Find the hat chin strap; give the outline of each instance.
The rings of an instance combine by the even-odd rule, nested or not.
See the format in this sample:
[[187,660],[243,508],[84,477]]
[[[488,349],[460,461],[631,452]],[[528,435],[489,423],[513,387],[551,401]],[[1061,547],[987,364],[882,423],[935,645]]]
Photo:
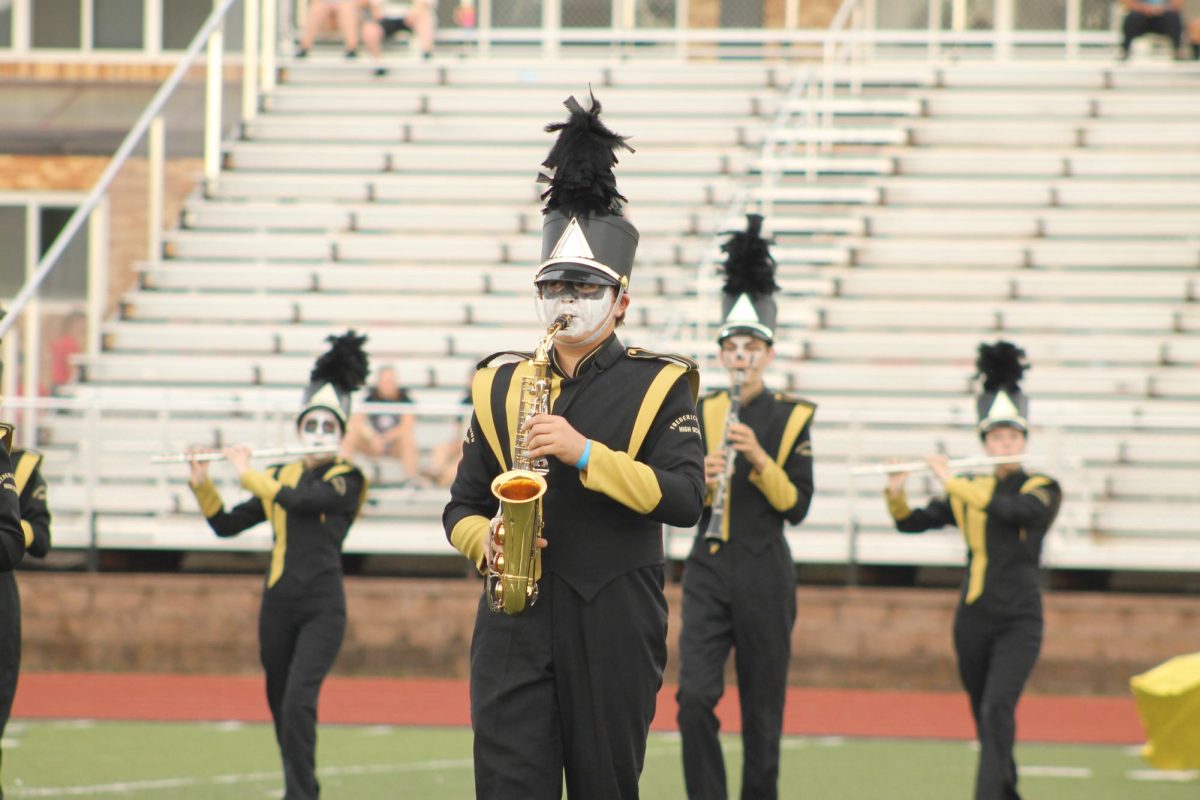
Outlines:
[[[580,341],[570,343],[573,346],[585,347],[595,342],[606,329],[614,317],[617,309],[620,305],[620,301],[625,293],[625,287],[620,285],[609,310],[602,321],[596,325],[595,329],[586,337]],[[568,332],[570,328],[568,325]]]

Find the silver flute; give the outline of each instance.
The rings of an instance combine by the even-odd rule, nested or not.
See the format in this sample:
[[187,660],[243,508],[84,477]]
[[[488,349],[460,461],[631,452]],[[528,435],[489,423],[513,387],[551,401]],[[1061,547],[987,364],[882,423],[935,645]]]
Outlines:
[[[250,458],[288,458],[309,455],[323,455],[334,454],[338,452],[338,447],[321,446],[317,447],[301,447],[262,449],[253,449],[250,454]],[[192,453],[185,452],[161,454],[150,457],[151,463],[163,464],[171,463],[210,462],[225,460],[226,456],[221,451],[203,451]]]

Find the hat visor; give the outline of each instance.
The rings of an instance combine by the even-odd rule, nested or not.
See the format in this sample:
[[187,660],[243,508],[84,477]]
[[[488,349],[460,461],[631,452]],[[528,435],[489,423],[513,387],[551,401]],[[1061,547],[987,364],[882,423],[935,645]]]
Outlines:
[[573,262],[561,262],[547,265],[540,270],[535,279],[535,283],[550,281],[560,281],[612,286],[620,286],[619,281],[593,267]]
[[762,340],[769,344],[773,344],[773,331],[763,325],[747,324],[740,324],[735,324],[727,325],[721,328],[717,340],[720,342],[734,335],[749,335]]
[[1010,427],[1018,430],[1024,433],[1028,434],[1027,422],[1021,418],[1000,418],[986,419],[979,422],[977,426],[980,435],[984,435],[995,428],[1004,427]]

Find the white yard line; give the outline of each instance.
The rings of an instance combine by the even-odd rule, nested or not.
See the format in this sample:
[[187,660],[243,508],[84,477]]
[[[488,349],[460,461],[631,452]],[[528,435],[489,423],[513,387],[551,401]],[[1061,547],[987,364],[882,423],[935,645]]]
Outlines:
[[[278,771],[253,773],[220,775],[202,778],[175,778],[141,781],[118,782],[83,786],[10,788],[6,793],[7,798],[38,798],[81,797],[105,795],[117,795],[156,790],[253,783],[281,779]],[[388,774],[473,768],[472,759],[444,759],[397,764],[357,765],[318,768],[318,775],[325,777]]]
[[1200,779],[1200,771],[1194,770],[1162,770],[1144,769],[1128,771],[1127,777],[1132,780],[1154,782],[1188,782]]
[[1092,775],[1092,769],[1083,767],[1047,766],[1018,766],[1018,772],[1021,777],[1046,777],[1090,779]]

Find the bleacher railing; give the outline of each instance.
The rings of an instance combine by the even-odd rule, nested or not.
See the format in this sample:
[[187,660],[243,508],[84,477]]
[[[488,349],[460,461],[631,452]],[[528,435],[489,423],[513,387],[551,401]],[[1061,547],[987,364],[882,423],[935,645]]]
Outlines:
[[[153,454],[233,444],[232,438],[258,448],[295,446],[295,404],[249,390],[224,400],[204,401],[166,396],[155,407],[96,396],[8,400],[8,411],[22,425],[35,410],[41,415],[39,448],[44,452],[59,549],[96,552],[106,549],[186,550],[251,549],[264,541],[261,536],[232,542],[208,535],[186,487],[186,466],[151,464]],[[909,552],[882,527],[880,492],[884,479],[850,478],[850,469],[870,462],[874,439],[901,426],[914,426],[928,433],[928,451],[961,447],[954,457],[974,454],[974,409],[968,402],[925,412],[824,407],[819,418],[823,435],[843,442],[835,449],[817,450],[818,487],[811,519],[788,531],[796,561],[853,565],[889,559],[901,564],[952,563],[961,556],[961,538],[953,530],[925,537]],[[1200,526],[1187,521],[1165,547],[1144,535],[1125,538],[1095,526],[1097,503],[1103,500],[1105,463],[1092,463],[1073,448],[1074,437],[1111,434],[1114,438],[1138,431],[1200,436],[1200,420],[1175,416],[1042,414],[1031,442],[1037,467],[1058,478],[1069,496],[1047,546],[1048,564],[1055,567],[1177,570],[1200,567]],[[449,556],[440,529],[440,511],[448,495],[447,487],[389,487],[386,480],[377,488],[389,498],[364,512],[374,527],[356,546],[357,552]],[[460,426],[470,409],[461,403],[416,402],[411,404],[358,404],[355,411],[413,414],[423,459]],[[694,530],[676,529],[668,532],[666,547],[671,558],[685,558]],[[212,469],[229,502],[242,497],[231,470]],[[920,454],[895,453],[907,459]]]

